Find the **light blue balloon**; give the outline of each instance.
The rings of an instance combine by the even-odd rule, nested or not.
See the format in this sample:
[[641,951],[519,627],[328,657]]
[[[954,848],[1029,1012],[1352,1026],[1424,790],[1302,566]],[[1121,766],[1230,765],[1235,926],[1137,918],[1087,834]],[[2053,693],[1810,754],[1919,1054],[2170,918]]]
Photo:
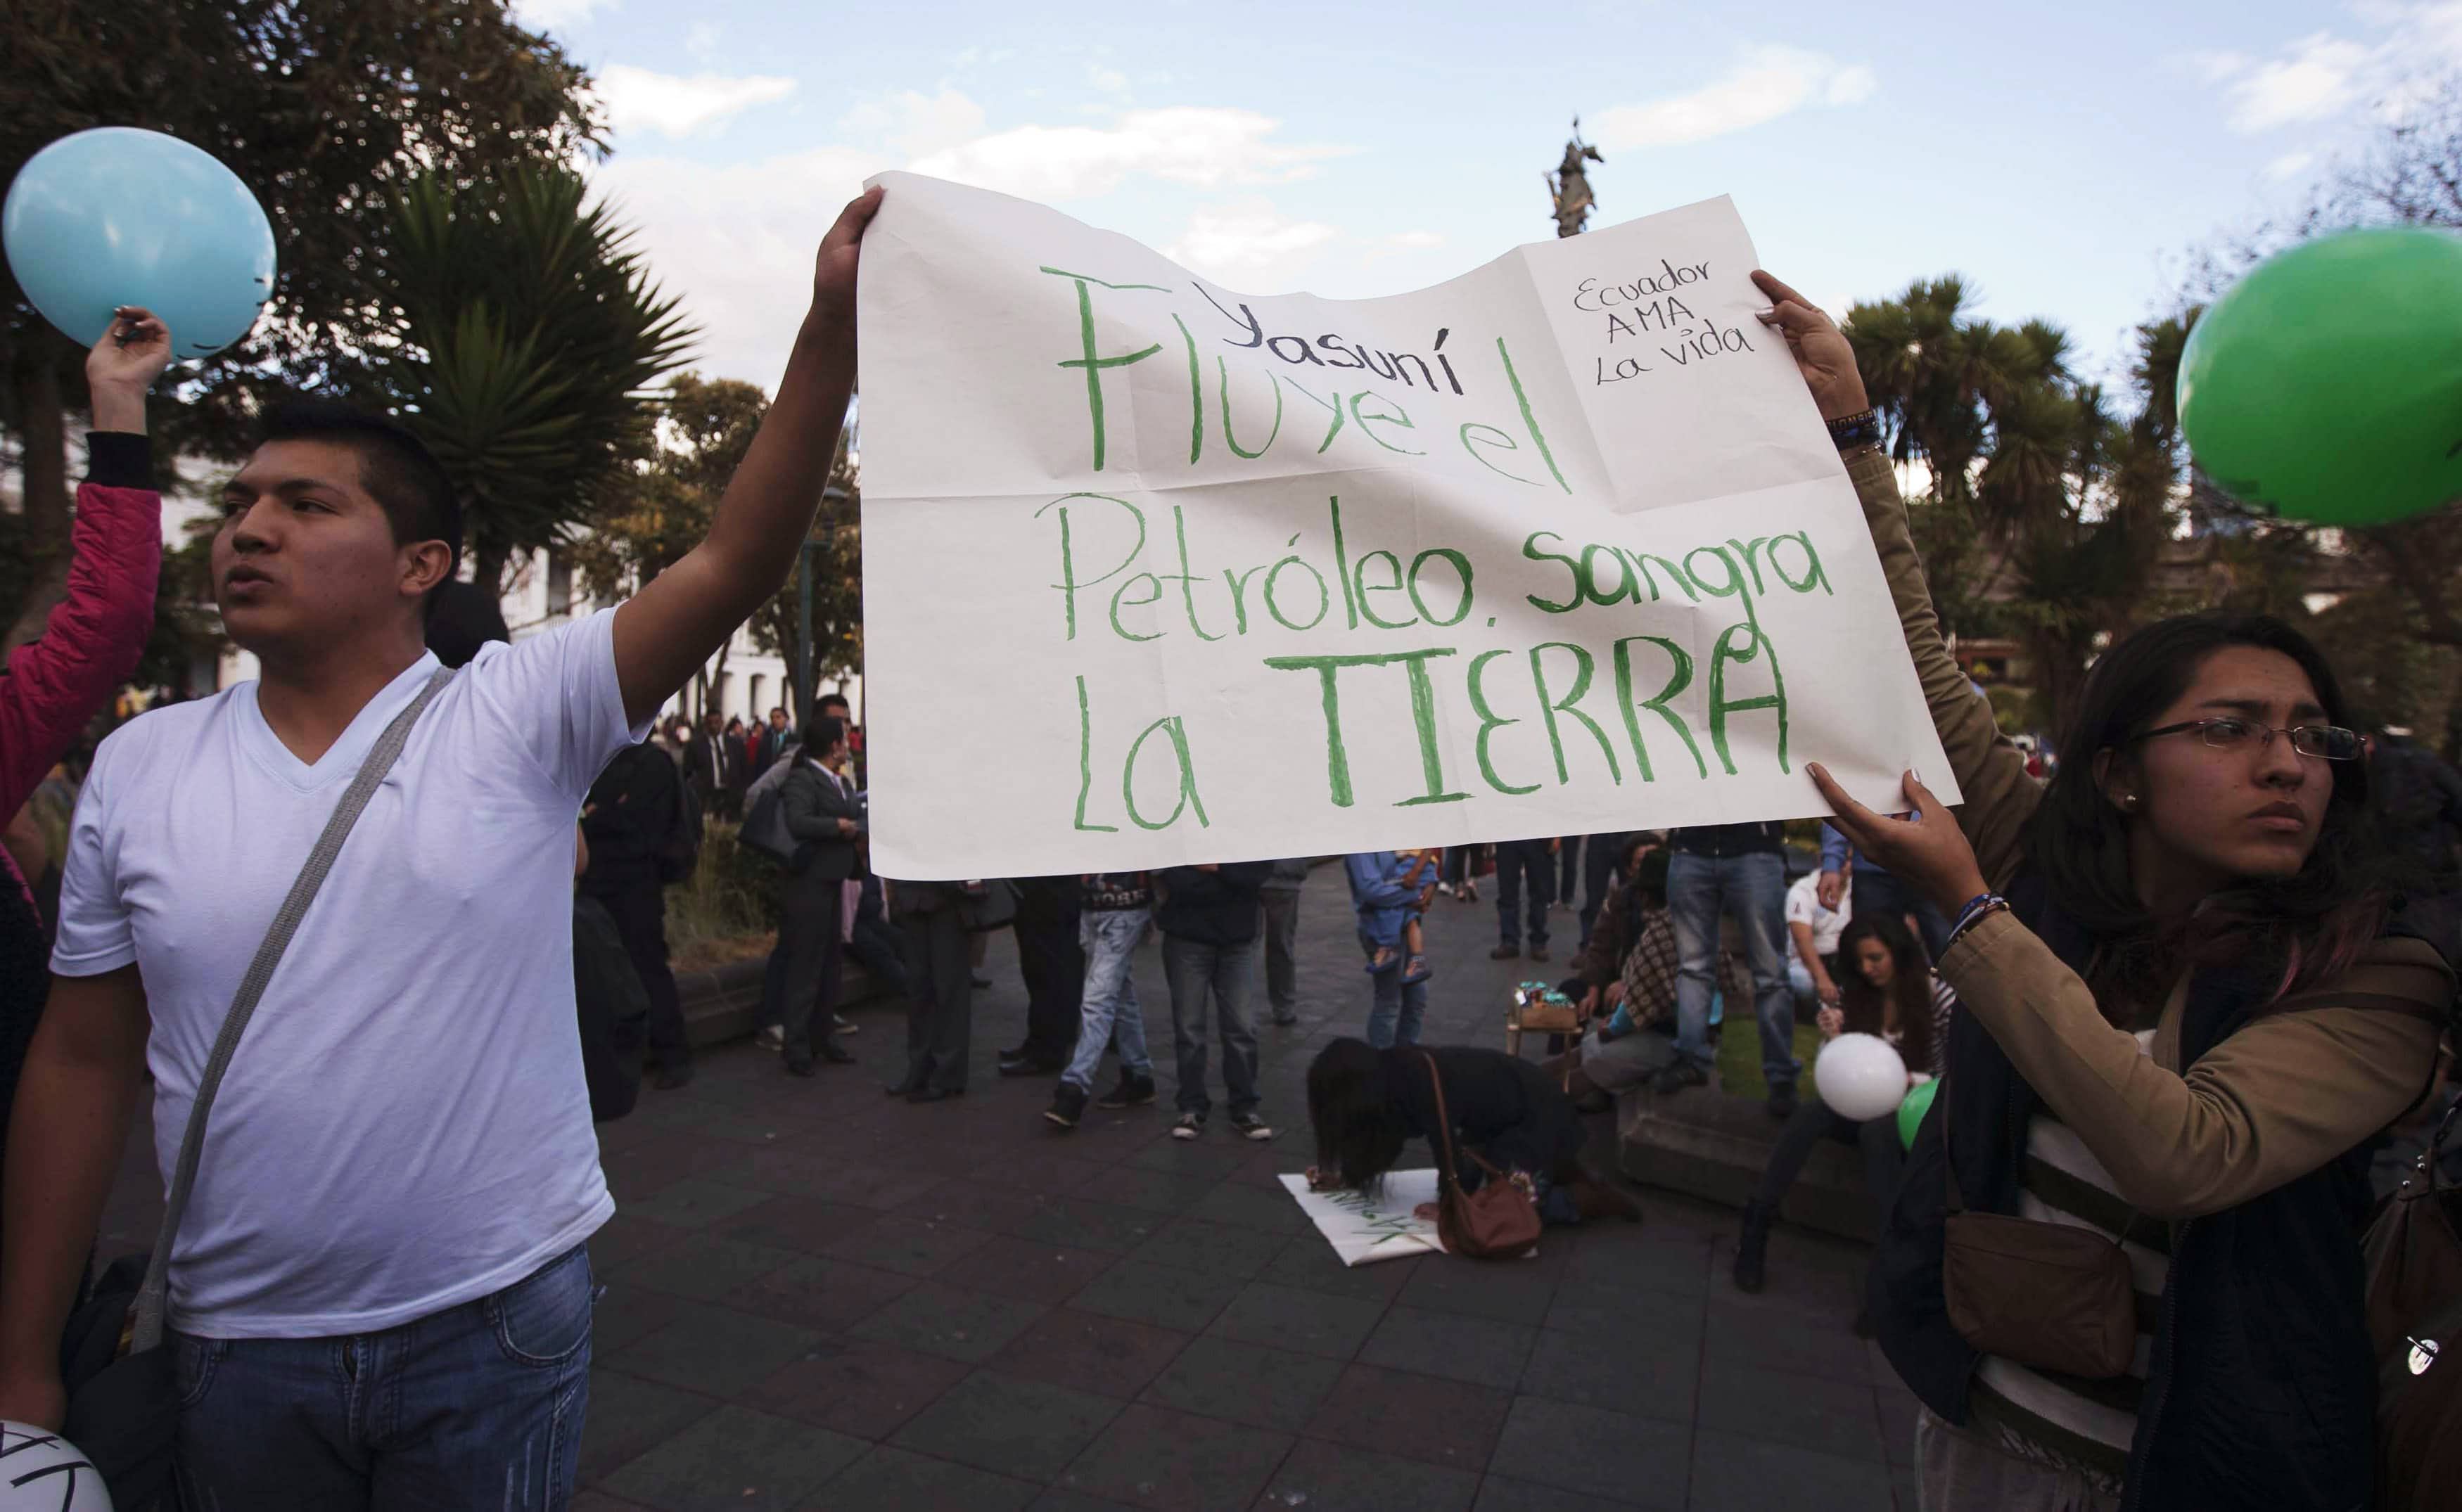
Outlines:
[[274,292],[275,242],[267,215],[244,184],[223,162],[195,146],[161,133],[127,127],[102,127],[76,133],[46,146],[24,164],[0,209],[0,232],[11,270],[35,309],[79,346],[91,346],[108,331],[116,306],[143,306],[162,318],[170,333],[175,361],[206,357],[245,336]]

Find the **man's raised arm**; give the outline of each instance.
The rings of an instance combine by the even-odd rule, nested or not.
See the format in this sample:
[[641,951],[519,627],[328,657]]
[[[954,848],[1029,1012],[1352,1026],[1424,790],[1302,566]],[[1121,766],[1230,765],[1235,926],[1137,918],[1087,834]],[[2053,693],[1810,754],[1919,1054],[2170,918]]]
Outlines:
[[823,241],[816,259],[813,297],[767,415],[723,495],[705,540],[619,608],[613,622],[614,650],[626,718],[635,724],[651,716],[788,578],[809,531],[831,468],[854,378],[856,270],[862,234],[882,198],[876,187],[848,205]]

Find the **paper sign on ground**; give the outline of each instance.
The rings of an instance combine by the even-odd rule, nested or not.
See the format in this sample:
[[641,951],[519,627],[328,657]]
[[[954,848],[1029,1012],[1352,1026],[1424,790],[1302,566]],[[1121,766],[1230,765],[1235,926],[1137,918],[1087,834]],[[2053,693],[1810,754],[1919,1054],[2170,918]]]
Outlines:
[[1429,1169],[1391,1172],[1374,1193],[1311,1192],[1305,1175],[1283,1175],[1280,1179],[1348,1266],[1421,1254],[1445,1252],[1433,1221],[1415,1217],[1415,1206],[1437,1200],[1436,1171]]
[[863,248],[859,297],[868,746],[875,866],[913,879],[1087,872],[1817,814],[1824,808],[1803,768],[1820,759],[1864,800],[1893,809],[1908,767],[1943,788],[1946,770],[1852,487],[1782,339],[1756,320],[1755,248],[1726,199],[1514,251],[1442,286],[1369,301],[1245,296],[1190,273],[1150,248],[1026,201],[896,173]]

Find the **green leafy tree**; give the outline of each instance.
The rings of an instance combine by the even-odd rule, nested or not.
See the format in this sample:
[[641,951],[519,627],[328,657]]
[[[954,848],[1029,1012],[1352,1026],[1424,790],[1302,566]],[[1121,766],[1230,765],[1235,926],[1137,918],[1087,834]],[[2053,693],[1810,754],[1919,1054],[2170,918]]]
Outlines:
[[[154,429],[172,447],[228,459],[244,447],[266,396],[291,387],[353,391],[383,350],[396,319],[379,293],[392,257],[393,206],[405,181],[422,172],[473,180],[523,162],[561,162],[602,145],[602,125],[583,71],[552,41],[515,23],[502,0],[186,0],[171,5],[96,5],[71,0],[12,0],[0,30],[0,183],[49,141],[89,126],[131,125],[167,132],[210,152],[233,169],[266,208],[276,237],[279,277],[271,309],[249,338],[179,376],[179,398],[157,410]],[[24,549],[38,566],[0,613],[11,616],[6,645],[34,635],[66,579],[69,492],[64,413],[85,407],[80,353],[30,308],[13,279],[0,270],[0,420],[23,453]]]
[[680,363],[694,333],[658,288],[604,204],[591,205],[581,177],[562,165],[528,163],[472,182],[431,173],[409,182],[398,197],[380,298],[399,314],[381,338],[390,358],[370,368],[360,392],[397,413],[425,441],[455,482],[465,508],[466,546],[477,582],[502,589],[507,562],[533,551],[563,545],[581,527],[622,506],[638,464],[650,456],[660,405],[651,387]]
[[[648,464],[632,470],[618,501],[571,549],[575,569],[598,597],[629,593],[677,562],[705,537],[728,482],[746,453],[768,407],[768,396],[755,384],[685,373],[671,380],[662,400],[659,443]],[[856,670],[861,659],[860,546],[855,470],[843,443],[812,530],[814,679],[823,681]],[[793,661],[800,617],[798,587],[793,578],[755,614],[750,627],[757,647]],[[711,679],[723,672],[728,648],[723,647],[717,661],[702,673],[697,691],[705,704]]]

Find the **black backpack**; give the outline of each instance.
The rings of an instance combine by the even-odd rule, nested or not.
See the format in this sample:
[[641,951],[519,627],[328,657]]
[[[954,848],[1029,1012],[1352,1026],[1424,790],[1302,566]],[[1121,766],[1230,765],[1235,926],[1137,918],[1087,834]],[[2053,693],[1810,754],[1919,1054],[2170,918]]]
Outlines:
[[672,821],[657,851],[658,872],[661,884],[672,885],[687,880],[696,872],[704,828],[704,812],[702,798],[693,785],[675,775],[676,798]]

